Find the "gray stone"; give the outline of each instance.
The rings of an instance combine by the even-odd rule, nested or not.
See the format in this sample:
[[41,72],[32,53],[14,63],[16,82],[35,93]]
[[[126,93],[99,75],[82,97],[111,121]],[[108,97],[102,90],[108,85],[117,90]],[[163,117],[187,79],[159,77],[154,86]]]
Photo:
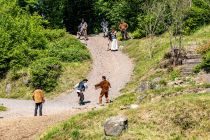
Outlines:
[[148,96],[146,95],[141,95],[143,96],[139,96],[137,97],[138,103],[140,103]]
[[198,74],[198,75],[195,79],[196,83],[199,84],[210,84],[210,74],[202,73]]
[[143,92],[150,89],[150,87],[148,83],[149,82],[142,82],[139,87],[138,90],[139,92]]
[[159,83],[162,79],[163,78],[157,77],[151,81],[154,83]]
[[5,90],[7,94],[10,94],[12,89],[12,87],[10,83],[7,83],[6,86]]
[[104,125],[104,131],[106,136],[119,136],[122,132],[128,128],[128,121],[127,117],[123,116],[122,116],[118,115],[120,116],[115,116],[108,119],[106,121]]
[[29,78],[28,77],[24,77],[23,79],[23,83],[26,85],[30,84],[29,83]]

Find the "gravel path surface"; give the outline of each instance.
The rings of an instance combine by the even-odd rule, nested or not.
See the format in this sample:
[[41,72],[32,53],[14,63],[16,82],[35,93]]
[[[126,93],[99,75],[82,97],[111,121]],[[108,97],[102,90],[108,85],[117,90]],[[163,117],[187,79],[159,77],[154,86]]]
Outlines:
[[112,86],[110,93],[110,97],[111,99],[119,96],[121,90],[130,79],[133,69],[133,65],[130,59],[124,54],[119,51],[115,52],[107,51],[107,40],[102,37],[98,36],[88,38],[90,39],[87,42],[87,46],[90,51],[92,55],[93,61],[93,68],[88,77],[88,85],[89,87],[84,94],[85,94],[85,101],[90,102],[83,106],[78,106],[78,98],[75,92],[63,94],[56,98],[52,100],[47,100],[43,107],[43,111],[44,117],[33,117],[34,105],[33,101],[25,100],[4,99],[0,99],[0,104],[4,104],[9,110],[5,112],[0,112],[0,117],[4,118],[0,120],[0,140],[27,139],[33,139],[36,135],[44,130],[49,126],[58,122],[62,121],[66,119],[70,116],[77,113],[81,112],[86,111],[92,108],[97,108],[98,99],[100,90],[95,90],[94,87],[95,84],[101,81],[101,76],[105,75],[110,82]]

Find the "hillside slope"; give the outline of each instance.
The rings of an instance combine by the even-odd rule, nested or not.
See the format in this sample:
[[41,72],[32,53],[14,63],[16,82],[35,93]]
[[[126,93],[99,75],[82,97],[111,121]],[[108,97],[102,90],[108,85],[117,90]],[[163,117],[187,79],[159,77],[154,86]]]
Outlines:
[[[189,85],[167,86],[167,82],[173,82],[182,77],[177,69],[168,72],[164,70],[158,70],[158,65],[169,48],[169,40],[167,34],[155,39],[156,46],[153,51],[154,51],[153,59],[150,59],[148,54],[147,39],[137,40],[130,40],[124,50],[126,52],[134,59],[136,66],[135,64],[134,74],[131,82],[127,85],[123,91],[123,95],[121,96],[106,108],[78,115],[52,128],[42,135],[41,138],[45,140],[50,139],[89,139],[100,140],[105,138],[103,127],[103,124],[108,117],[116,115],[123,114],[128,117],[129,125],[128,130],[118,137],[106,137],[106,139],[185,139],[200,139],[204,138],[209,139],[210,137],[209,133],[210,123],[208,118],[209,114],[209,108],[210,104],[209,93],[203,92],[199,95],[196,89],[202,87],[209,87],[205,85],[198,85],[191,81],[193,77],[189,76]],[[210,25],[201,29],[194,34],[193,35],[184,37],[184,43],[186,48],[195,42],[199,45],[204,43],[210,39]],[[141,92],[137,90],[142,79],[147,80],[153,80],[157,78],[161,78],[160,84],[166,85],[162,87]],[[139,104],[141,108],[135,109],[130,109],[125,107],[134,103]],[[141,99],[145,96],[143,101]]]

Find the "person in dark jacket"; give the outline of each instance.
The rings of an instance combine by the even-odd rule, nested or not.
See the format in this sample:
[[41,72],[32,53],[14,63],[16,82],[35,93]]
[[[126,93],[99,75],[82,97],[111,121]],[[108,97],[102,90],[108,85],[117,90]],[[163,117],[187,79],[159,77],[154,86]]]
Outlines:
[[86,79],[83,80],[76,85],[75,84],[75,88],[79,98],[79,105],[84,105],[84,96],[83,92],[87,89],[88,86],[87,85],[88,80]]

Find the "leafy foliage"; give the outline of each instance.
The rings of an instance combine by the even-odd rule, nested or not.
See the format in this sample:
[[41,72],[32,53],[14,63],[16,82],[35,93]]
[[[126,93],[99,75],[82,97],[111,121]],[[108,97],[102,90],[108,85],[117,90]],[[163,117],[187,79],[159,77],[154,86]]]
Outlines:
[[[90,59],[89,53],[84,45],[83,45],[72,36],[68,35],[64,29],[52,29],[48,28],[50,25],[48,21],[41,16],[36,12],[39,8],[37,0],[12,0],[8,1],[0,1],[1,8],[0,11],[0,78],[4,78],[10,70],[13,76],[12,80],[16,80],[22,76],[18,76],[18,71],[24,68],[31,68],[31,85],[36,86],[41,85],[47,91],[51,91],[57,84],[57,80],[61,72],[62,67],[61,62],[79,62]],[[53,65],[57,65],[60,67],[58,69],[54,69]],[[50,24],[60,25],[56,22]],[[51,18],[47,20],[51,22]]]
[[40,59],[32,63],[30,67],[31,82],[32,82],[34,87],[40,87],[40,86],[44,88],[44,90],[48,92],[49,91],[53,90],[53,89],[57,84],[57,80],[61,74],[62,70],[62,66],[58,59],[48,57],[50,58],[46,58]]

